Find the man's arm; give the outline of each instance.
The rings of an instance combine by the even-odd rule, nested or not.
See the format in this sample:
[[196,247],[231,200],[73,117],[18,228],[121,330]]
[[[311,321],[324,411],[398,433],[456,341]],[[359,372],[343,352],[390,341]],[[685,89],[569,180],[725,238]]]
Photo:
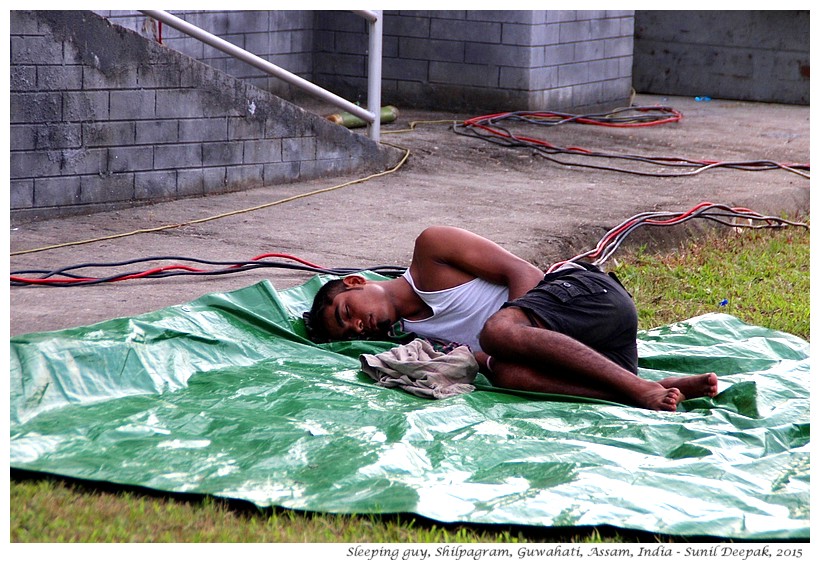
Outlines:
[[543,277],[544,273],[532,264],[514,255],[488,239],[459,228],[444,226],[434,226],[424,230],[416,240],[410,272],[419,290],[434,291],[453,287],[476,277],[508,287],[510,299],[515,299],[533,288]]

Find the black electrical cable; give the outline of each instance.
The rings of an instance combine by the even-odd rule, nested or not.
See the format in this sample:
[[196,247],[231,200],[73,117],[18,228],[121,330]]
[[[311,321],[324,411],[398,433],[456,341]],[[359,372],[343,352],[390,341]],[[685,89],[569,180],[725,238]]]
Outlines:
[[[247,261],[218,261],[176,256],[153,256],[114,262],[90,262],[52,270],[34,269],[11,272],[11,286],[40,285],[60,287],[106,283],[131,279],[160,278],[183,275],[194,276],[232,274],[260,268],[277,268],[340,276],[366,271],[370,271],[390,277],[399,277],[407,268],[399,266],[385,266],[324,268],[284,253],[261,255],[291,258],[295,263],[255,259]],[[600,265],[606,261],[632,232],[643,226],[672,226],[697,218],[705,219],[727,226],[746,229],[779,228],[790,226],[809,228],[807,224],[773,216],[766,216],[745,208],[702,202],[688,211],[682,212],[646,212],[634,215],[608,231],[595,248],[567,260],[555,264],[547,271],[551,271],[567,262],[594,259],[593,263]],[[149,270],[121,273],[100,278],[83,275],[80,270],[119,267],[142,263],[174,261],[174,265],[158,267]],[[228,267],[212,270],[201,270],[182,264],[187,262],[204,265]],[[30,275],[40,275],[36,278],[24,278]],[[746,222],[737,224],[737,219]]]
[[[403,274],[405,267],[380,265],[360,268],[355,267],[327,268],[318,267],[313,265],[263,260],[237,261],[219,261],[177,256],[152,256],[115,262],[91,262],[51,270],[35,269],[11,271],[11,286],[35,285],[62,286],[90,285],[137,278],[142,279],[162,278],[174,276],[226,275],[261,268],[274,268],[305,271],[320,274],[342,276],[365,271],[370,271],[391,277],[396,277]],[[165,269],[154,271],[133,271],[102,277],[90,277],[77,272],[84,269],[121,267],[141,263],[173,261],[177,264],[163,268],[186,268],[178,264],[184,262],[216,266],[228,266],[227,268],[204,270],[185,269],[181,271]],[[30,275],[40,275],[36,278],[22,278]],[[62,279],[53,279],[59,276]]]
[[[783,164],[768,160],[759,160],[736,162],[699,161],[677,157],[647,156],[628,154],[616,154],[573,147],[559,147],[541,139],[516,135],[508,128],[501,125],[502,121],[522,122],[527,124],[552,126],[573,122],[585,124],[618,127],[642,127],[677,121],[683,116],[671,108],[650,106],[646,107],[634,106],[615,110],[609,113],[576,115],[553,112],[511,112],[471,118],[453,126],[454,133],[477,138],[506,147],[520,147],[532,149],[536,155],[563,166],[572,166],[654,177],[678,177],[695,175],[710,169],[721,168],[755,171],[782,169],[808,178],[809,164]],[[658,166],[695,168],[687,172],[671,173],[658,173],[618,167],[566,161],[549,156],[557,154],[573,155],[583,157],[624,160]],[[628,115],[616,115],[624,112],[632,112]]]
[[[594,259],[593,263],[600,266],[616,251],[627,237],[636,229],[645,226],[674,226],[693,219],[700,218],[735,228],[751,229],[797,227],[809,228],[808,224],[773,216],[766,216],[745,208],[733,208],[726,205],[704,202],[685,212],[645,212],[633,216],[608,231],[595,248],[567,260],[552,265],[548,271],[553,271],[567,262]],[[727,219],[747,221],[747,224],[732,222]]]

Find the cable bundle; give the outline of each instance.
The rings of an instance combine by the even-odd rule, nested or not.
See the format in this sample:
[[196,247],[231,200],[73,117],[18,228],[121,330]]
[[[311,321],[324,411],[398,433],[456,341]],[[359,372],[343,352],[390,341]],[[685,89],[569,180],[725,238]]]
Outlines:
[[[363,268],[325,268],[289,254],[269,253],[255,257],[248,261],[233,262],[217,261],[175,256],[159,256],[140,258],[120,262],[100,263],[86,263],[53,270],[23,270],[11,272],[11,286],[33,285],[68,286],[89,285],[110,282],[150,278],[162,278],[183,275],[221,275],[241,272],[259,268],[275,268],[297,270],[341,276],[368,270],[390,276],[399,276],[406,268],[391,266],[378,266]],[[102,277],[83,275],[78,271],[91,268],[109,268],[156,261],[189,262],[214,266],[226,266],[218,269],[203,269],[180,263],[151,268],[146,270],[115,274],[110,276]],[[265,260],[267,258],[283,258],[296,263]],[[38,274],[38,278],[25,277]]]
[[[478,138],[503,146],[530,148],[537,155],[558,164],[621,172],[654,177],[669,177],[690,176],[718,167],[751,171],[782,169],[809,179],[809,164],[783,164],[768,160],[729,162],[706,160],[692,160],[678,157],[650,156],[608,153],[577,147],[559,147],[545,140],[534,137],[514,134],[508,127],[502,126],[504,122],[523,123],[533,125],[553,126],[570,123],[612,127],[645,127],[680,121],[682,114],[673,108],[665,106],[631,106],[604,113],[577,115],[557,112],[523,111],[492,114],[472,118],[454,126],[455,133]],[[660,166],[687,168],[686,172],[659,173],[583,163],[561,161],[550,155],[561,154],[608,159],[625,160]]]
[[[266,253],[247,261],[236,262],[218,261],[172,256],[156,256],[109,263],[87,263],[51,270],[21,270],[10,273],[11,286],[37,285],[59,287],[87,285],[138,279],[150,279],[184,275],[221,275],[241,272],[259,268],[275,268],[297,270],[340,276],[366,271],[371,271],[390,277],[399,277],[407,268],[398,266],[385,266],[326,268],[289,254],[279,253]],[[546,272],[552,272],[566,263],[580,260],[591,261],[597,265],[603,264],[635,229],[645,226],[672,226],[697,218],[702,218],[733,227],[758,229],[797,226],[808,228],[808,224],[770,216],[765,216],[745,208],[703,202],[685,212],[647,212],[635,215],[607,232],[593,249],[551,266]],[[81,270],[93,268],[109,268],[156,261],[174,261],[178,263],[143,270],[98,277],[80,274]],[[224,267],[215,269],[198,268],[181,262],[185,262]],[[291,262],[272,261],[267,258],[282,258]]]
[[552,265],[547,271],[552,272],[566,263],[580,260],[589,261],[596,265],[601,265],[614,253],[625,239],[636,229],[645,225],[658,226],[670,226],[680,224],[693,219],[702,218],[732,227],[757,229],[766,228],[782,228],[788,226],[797,226],[808,228],[807,224],[788,220],[772,216],[765,216],[746,208],[703,202],[685,212],[647,212],[636,215],[626,220],[606,233],[595,248],[564,261]]

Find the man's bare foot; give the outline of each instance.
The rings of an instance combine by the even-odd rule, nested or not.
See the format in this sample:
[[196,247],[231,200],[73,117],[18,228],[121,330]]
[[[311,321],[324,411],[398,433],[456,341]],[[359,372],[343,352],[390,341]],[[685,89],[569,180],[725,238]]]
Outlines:
[[683,401],[683,396],[679,389],[675,388],[666,388],[659,385],[657,388],[650,391],[643,395],[641,402],[643,407],[653,410],[669,411],[676,412],[678,402]]
[[684,397],[680,400],[702,397],[714,397],[718,392],[718,379],[715,373],[707,373],[689,376],[684,376],[670,377],[658,382],[665,388],[678,388]]

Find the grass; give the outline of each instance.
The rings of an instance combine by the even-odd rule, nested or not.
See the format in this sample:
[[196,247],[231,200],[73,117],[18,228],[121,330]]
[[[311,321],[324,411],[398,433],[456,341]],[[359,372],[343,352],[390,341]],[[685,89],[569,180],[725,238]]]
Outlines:
[[[415,543],[522,542],[526,541],[573,542],[675,541],[671,538],[610,528],[592,529],[564,529],[512,526],[447,525],[408,515],[339,515],[317,514],[280,509],[263,510],[246,503],[192,495],[170,495],[139,489],[135,490],[13,471],[10,484],[10,541],[15,542],[207,542],[332,543],[336,542]],[[784,331],[809,339],[810,324],[809,233],[804,229],[791,228],[783,230],[747,231],[739,233],[723,230],[665,253],[653,253],[644,248],[620,250],[608,267],[613,269],[638,302],[641,329],[645,329],[711,312],[727,312],[749,323]]]
[[703,239],[692,241],[666,253],[648,253],[644,247],[618,256],[615,264],[608,264],[634,296],[639,311],[639,327],[649,328],[712,312],[732,314],[745,322],[791,333],[808,340],[810,327],[809,272],[810,237],[807,230],[800,228],[788,228],[780,230],[719,231]]

